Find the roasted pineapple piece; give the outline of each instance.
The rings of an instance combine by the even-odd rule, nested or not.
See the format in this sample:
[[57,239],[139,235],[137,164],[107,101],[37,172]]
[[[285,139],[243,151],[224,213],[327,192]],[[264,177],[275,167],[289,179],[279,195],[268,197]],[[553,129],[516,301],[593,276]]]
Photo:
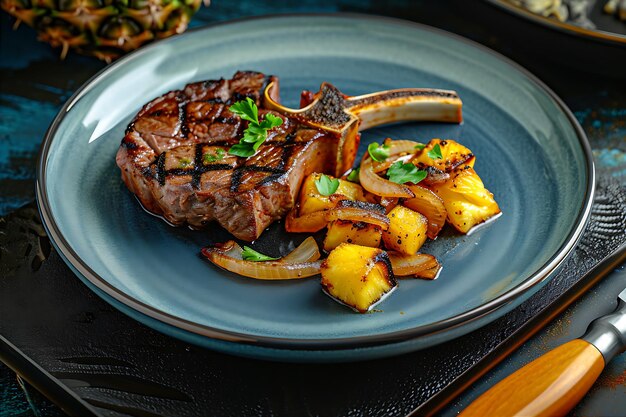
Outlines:
[[380,227],[376,225],[363,222],[356,222],[340,220],[336,220],[329,224],[328,229],[324,243],[324,250],[331,251],[340,244],[345,242],[368,247],[379,247],[382,237],[382,231]]
[[390,226],[383,234],[383,239],[386,249],[393,250],[408,255],[412,255],[416,253],[426,240],[428,224],[427,218],[421,214],[405,207],[399,205],[392,209],[387,215],[390,221]]
[[[315,181],[319,179],[322,174],[318,173],[313,173],[304,180],[300,193],[300,215],[311,213],[317,211],[331,209],[334,205],[329,196],[325,196],[320,194],[316,186]],[[350,200],[354,200],[365,201],[362,187],[358,184],[345,180],[339,179],[339,186],[333,195],[341,195]]]
[[393,274],[389,258],[386,252],[376,248],[367,247],[346,243],[342,243],[330,253],[327,259],[322,263],[321,270],[322,277],[321,282],[323,291],[339,302],[348,306],[359,312],[364,313],[372,308],[397,287],[397,283]]
[[482,181],[475,171],[470,166],[454,169],[449,180],[432,186],[433,191],[442,199],[447,212],[447,218],[449,223],[462,233],[467,233],[474,227],[501,213],[498,205],[494,199],[493,194],[486,189]]
[[442,200],[431,190],[418,184],[408,186],[416,197],[404,200],[403,205],[410,209],[422,214],[427,218],[428,222],[427,236],[431,239],[435,239],[445,224],[447,216],[447,212]]
[[[471,151],[466,147],[453,140],[432,139],[416,156],[412,161],[415,165],[422,169],[429,167],[433,167],[441,171],[448,172],[462,165],[469,165],[473,167],[475,160],[474,156]],[[437,149],[434,148],[438,145],[441,154],[441,158],[438,157]]]

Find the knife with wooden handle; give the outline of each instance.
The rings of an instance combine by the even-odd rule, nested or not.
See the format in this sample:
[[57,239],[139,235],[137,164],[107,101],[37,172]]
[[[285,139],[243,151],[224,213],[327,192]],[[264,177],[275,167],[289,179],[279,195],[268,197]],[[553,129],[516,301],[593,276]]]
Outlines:
[[584,336],[562,345],[533,361],[498,383],[469,405],[459,416],[465,417],[506,416],[543,417],[562,416],[567,414],[583,397],[591,387],[605,366],[612,358],[626,349],[626,288],[618,296],[618,306],[615,311],[592,322]]

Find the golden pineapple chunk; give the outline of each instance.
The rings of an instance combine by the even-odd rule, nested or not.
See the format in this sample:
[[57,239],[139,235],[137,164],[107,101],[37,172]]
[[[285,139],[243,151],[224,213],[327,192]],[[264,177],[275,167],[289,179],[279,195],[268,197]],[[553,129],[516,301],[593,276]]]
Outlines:
[[[467,165],[474,166],[475,158],[470,149],[453,140],[432,139],[423,150],[422,149],[411,162],[422,169],[429,167],[433,167],[441,171],[449,172],[462,164]],[[439,145],[442,158],[432,157],[435,145]]]
[[[300,193],[300,210],[299,214],[302,215],[314,212],[333,208],[334,204],[329,197],[320,194],[314,182],[319,179],[322,174],[318,173],[313,173],[304,180]],[[339,185],[334,194],[344,196],[350,200],[354,200],[365,201],[362,187],[358,184],[345,180],[339,179]],[[330,179],[334,178],[329,176]]]
[[493,194],[486,189],[482,181],[475,171],[470,167],[462,167],[453,171],[450,179],[440,184],[436,184],[432,186],[433,191],[442,199],[447,212],[447,218],[449,223],[462,233],[468,233],[472,228],[501,213],[500,209],[493,196]]
[[321,270],[322,277],[321,282],[323,291],[339,302],[348,306],[359,312],[364,313],[372,308],[398,286],[392,271],[391,265],[387,253],[377,248],[372,248],[346,243],[342,243],[330,253],[327,259],[322,263]]
[[329,224],[328,229],[324,243],[324,250],[331,251],[342,243],[351,243],[362,246],[379,248],[382,237],[382,231],[380,227],[376,225],[363,222],[356,222],[340,220],[336,220]]
[[393,250],[404,254],[411,255],[415,254],[425,242],[427,237],[428,220],[425,216],[408,208],[398,205],[391,210],[387,215],[390,221],[390,226],[383,234],[383,239],[385,246],[388,250]]

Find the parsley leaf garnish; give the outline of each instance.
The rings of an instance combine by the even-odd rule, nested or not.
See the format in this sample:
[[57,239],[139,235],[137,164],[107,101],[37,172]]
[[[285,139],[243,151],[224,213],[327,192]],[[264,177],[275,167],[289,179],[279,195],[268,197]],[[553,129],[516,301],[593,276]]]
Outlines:
[[443,159],[440,145],[439,144],[435,144],[433,148],[427,152],[428,157],[429,157],[432,159]]
[[246,100],[239,101],[230,106],[229,110],[233,113],[238,115],[241,119],[246,120],[250,122],[258,124],[258,109],[256,105],[253,100],[249,97],[247,97]]
[[273,258],[258,252],[247,246],[244,246],[243,249],[242,254],[242,258],[247,261],[252,261],[256,262],[261,261],[267,261],[276,260],[279,258]]
[[248,144],[239,142],[241,143],[239,143],[234,145],[229,149],[229,154],[242,157],[249,157],[255,154],[256,150],[252,149],[254,148]]
[[179,168],[186,168],[192,165],[192,161],[188,158],[180,158],[179,161]]
[[419,151],[423,150],[426,146],[425,144],[419,143],[415,145],[414,148],[415,149]]
[[390,145],[380,145],[375,142],[368,145],[368,152],[373,161],[382,162],[388,157],[390,153]]
[[424,170],[419,170],[414,164],[408,163],[402,163],[400,160],[389,167],[387,172],[387,176],[389,180],[396,183],[401,184],[408,182],[414,183],[418,183],[424,179],[427,176],[427,172]]
[[283,119],[270,113],[266,114],[263,120],[259,122],[258,115],[258,108],[252,99],[248,97],[246,99],[235,103],[229,107],[229,110],[240,117],[240,118],[249,122],[249,124],[238,144],[233,145],[229,150],[229,154],[244,157],[248,157],[254,155],[260,146],[267,138],[267,131],[283,124]]
[[274,115],[274,114],[269,113],[265,115],[263,122],[261,122],[261,127],[268,130],[278,126],[282,125],[283,121],[280,117]]
[[346,179],[351,182],[356,183],[360,183],[359,174],[360,176],[360,167],[357,168],[352,170]]
[[217,148],[215,152],[215,154],[208,153],[203,155],[203,161],[206,163],[212,163],[223,159],[225,155],[225,151],[221,148]]
[[332,179],[326,175],[322,174],[319,179],[315,180],[315,184],[318,191],[321,195],[325,196],[329,196],[333,194],[338,189],[339,185],[339,180],[335,178]]

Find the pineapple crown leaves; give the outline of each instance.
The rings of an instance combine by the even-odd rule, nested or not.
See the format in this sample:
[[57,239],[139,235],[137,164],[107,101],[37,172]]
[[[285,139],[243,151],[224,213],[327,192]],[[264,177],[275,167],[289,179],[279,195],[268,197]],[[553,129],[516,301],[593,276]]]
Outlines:
[[208,6],[210,2],[205,0],[22,0],[0,0],[2,8],[17,19],[15,28],[21,21],[38,30],[40,39],[49,43],[54,47],[62,47],[62,59],[70,47],[82,53],[95,56],[105,61],[110,62],[124,53],[139,47],[156,38],[162,38],[184,31],[192,16],[199,8],[202,3]]

